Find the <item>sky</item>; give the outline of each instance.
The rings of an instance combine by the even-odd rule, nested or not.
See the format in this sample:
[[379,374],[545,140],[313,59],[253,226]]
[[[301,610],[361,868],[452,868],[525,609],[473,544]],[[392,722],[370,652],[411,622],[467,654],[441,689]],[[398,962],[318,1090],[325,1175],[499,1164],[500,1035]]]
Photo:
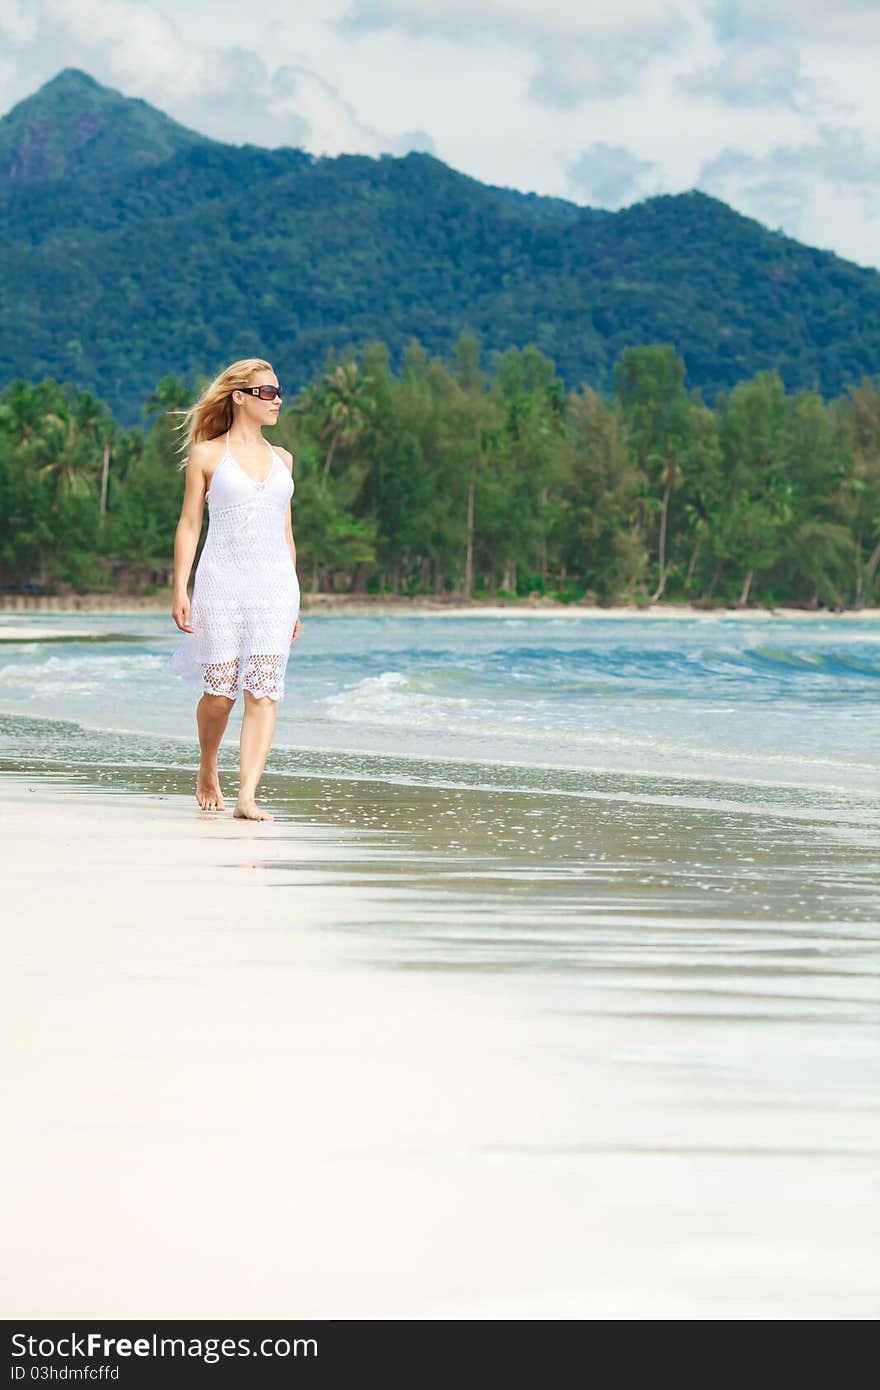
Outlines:
[[3,0],[0,9],[0,113],[70,65],[127,95],[141,97],[203,134],[234,143],[298,146],[317,154],[429,151],[452,167],[483,181],[615,210],[652,195],[700,188],[768,226],[862,264],[880,267],[880,0],[292,0],[81,0]]

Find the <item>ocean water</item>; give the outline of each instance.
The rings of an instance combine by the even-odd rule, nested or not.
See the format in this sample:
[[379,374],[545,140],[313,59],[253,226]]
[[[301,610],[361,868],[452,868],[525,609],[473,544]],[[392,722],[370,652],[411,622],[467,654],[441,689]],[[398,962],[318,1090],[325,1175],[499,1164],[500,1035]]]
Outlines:
[[[646,619],[514,614],[504,617],[305,617],[261,793],[278,818],[268,829],[177,808],[223,845],[225,862],[250,881],[283,927],[266,955],[264,988],[281,989],[302,921],[304,885],[327,889],[318,923],[352,969],[393,984],[437,1029],[415,1087],[433,1094],[418,1141],[398,1134],[407,1099],[374,1144],[395,1178],[407,1171],[416,1211],[471,1209],[462,1243],[477,1274],[465,1298],[455,1250],[443,1298],[425,1305],[431,1316],[608,1317],[874,1317],[878,1306],[876,1164],[880,1149],[880,620],[719,615]],[[40,627],[44,639],[0,643],[0,766],[107,792],[191,797],[196,756],[192,690],[161,675],[176,629],[163,616],[6,617],[6,636]],[[222,979],[223,1008],[250,1010],[259,1029],[253,970],[239,969]],[[284,1010],[278,1042],[258,1060],[282,1094],[296,1009]],[[464,998],[505,1035],[497,1055],[460,1021],[444,1031]],[[237,712],[220,755],[224,789],[234,791]],[[191,980],[169,969],[170,989],[189,1020]],[[364,1046],[339,1020],[346,1070]],[[255,948],[248,930],[235,943],[243,962]],[[455,1077],[442,1097],[430,1089],[443,1074]],[[377,1062],[377,1095],[393,1062]],[[211,937],[201,967],[211,979]],[[88,638],[49,640],[75,628]]]
[[[656,619],[530,616],[503,617],[307,617],[294,650],[262,791],[276,815],[372,837],[376,875],[434,874],[442,884],[429,952],[444,960],[481,960],[482,935],[457,928],[473,907],[474,923],[486,915],[487,893],[501,933],[488,955],[497,964],[517,916],[541,918],[540,951],[554,938],[547,924],[564,917],[568,945],[582,937],[593,952],[597,914],[626,923],[638,952],[645,923],[702,922],[713,953],[718,922],[801,922],[808,937],[816,924],[867,925],[869,938],[880,917],[880,620],[714,617]],[[192,688],[161,671],[176,632],[166,617],[77,616],[39,619],[43,639],[0,644],[0,767],[38,771],[102,786],[191,795],[197,756]],[[234,793],[238,753],[235,711],[219,757],[225,793]],[[428,938],[420,931],[395,937],[388,958],[421,952]],[[7,637],[36,626],[30,617],[5,624]]]
[[[876,816],[880,792],[880,620],[806,619],[725,615],[666,619],[512,615],[508,617],[306,617],[288,667],[288,696],[279,706],[272,769],[367,771],[371,777],[572,790],[624,775],[650,790],[705,783],[712,797],[721,786],[738,801],[771,801],[775,791],[786,804],[845,806],[855,815]],[[77,725],[80,752],[101,758],[108,743],[85,732],[124,734],[129,757],[149,756],[157,737],[174,766],[191,764],[194,695],[184,683],[161,673],[177,632],[166,616],[84,616],[33,618],[6,617],[4,629],[86,630],[89,640],[4,643],[0,648],[0,711]]]

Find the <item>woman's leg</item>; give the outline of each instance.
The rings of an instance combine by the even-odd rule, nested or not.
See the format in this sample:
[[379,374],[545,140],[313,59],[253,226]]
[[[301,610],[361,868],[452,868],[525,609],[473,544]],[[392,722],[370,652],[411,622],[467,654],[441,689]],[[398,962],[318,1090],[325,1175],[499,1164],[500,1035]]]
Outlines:
[[272,815],[258,807],[255,799],[259,781],[262,774],[274,734],[276,713],[276,702],[268,696],[256,697],[246,688],[244,692],[245,701],[240,738],[240,789],[234,813],[236,817],[269,821],[275,819]]
[[196,791],[196,798],[202,810],[224,810],[224,803],[218,777],[217,754],[234,702],[232,698],[204,693],[196,709],[200,748],[200,763]]

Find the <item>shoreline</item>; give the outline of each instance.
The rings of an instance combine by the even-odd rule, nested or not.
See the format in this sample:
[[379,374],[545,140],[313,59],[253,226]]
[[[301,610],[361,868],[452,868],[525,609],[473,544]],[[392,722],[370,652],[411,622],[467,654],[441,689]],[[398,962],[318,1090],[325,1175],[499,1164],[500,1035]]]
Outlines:
[[[545,598],[509,600],[466,600],[447,598],[337,594],[302,594],[301,612],[307,616],[350,617],[449,617],[453,618],[542,617],[609,620],[645,618],[656,619],[728,619],[739,620],[772,619],[869,621],[880,619],[880,606],[854,609],[811,608],[784,604],[741,608],[725,605],[706,607],[687,603],[623,604],[605,606],[580,602],[568,604]],[[0,624],[5,616],[38,616],[84,614],[130,615],[135,614],[170,615],[171,593],[146,596],[124,596],[90,593],[64,596],[0,595]],[[0,627],[0,641],[6,635]]]

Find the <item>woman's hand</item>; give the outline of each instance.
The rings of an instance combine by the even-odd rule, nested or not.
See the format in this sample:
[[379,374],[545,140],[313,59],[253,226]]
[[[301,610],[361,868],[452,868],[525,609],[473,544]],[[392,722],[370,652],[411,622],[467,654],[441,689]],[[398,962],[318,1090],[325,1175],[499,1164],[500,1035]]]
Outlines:
[[299,617],[297,617],[294,628],[291,640],[291,646],[293,645],[299,636],[301,623]]
[[171,613],[173,619],[179,629],[184,632],[192,633],[196,630],[190,625],[190,602],[188,596],[184,593],[183,595],[175,596]]

